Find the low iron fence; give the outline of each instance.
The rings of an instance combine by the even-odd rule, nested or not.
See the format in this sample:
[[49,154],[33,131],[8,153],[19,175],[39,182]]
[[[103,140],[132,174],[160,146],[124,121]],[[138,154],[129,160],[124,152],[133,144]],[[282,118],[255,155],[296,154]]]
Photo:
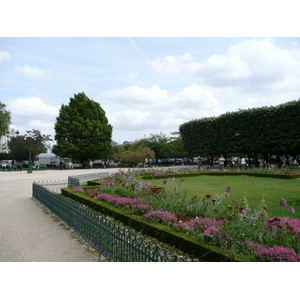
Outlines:
[[161,262],[180,261],[176,255],[172,259],[158,246],[145,241],[144,237],[132,232],[127,228],[124,228],[108,219],[104,216],[73,200],[65,197],[59,193],[60,189],[69,186],[70,181],[33,182],[33,196],[38,200],[56,215],[83,238],[87,242],[109,261],[116,262]]

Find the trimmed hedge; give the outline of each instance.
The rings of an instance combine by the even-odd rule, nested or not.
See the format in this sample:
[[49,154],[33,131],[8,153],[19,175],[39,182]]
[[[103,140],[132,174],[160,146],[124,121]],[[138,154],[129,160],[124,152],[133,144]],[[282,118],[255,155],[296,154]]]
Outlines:
[[170,173],[162,175],[148,175],[137,177],[139,178],[148,180],[151,179],[167,179],[171,177],[178,178],[184,177],[205,176],[244,176],[265,177],[269,178],[286,179],[295,179],[300,178],[300,173],[298,174],[278,174],[270,173],[248,172],[228,172],[214,171],[210,171],[208,172],[204,172],[184,173],[180,174],[174,173]]
[[[148,222],[141,216],[128,214],[123,210],[107,202],[93,199],[88,196],[73,191],[74,188],[63,188],[62,191],[63,195],[106,215],[108,215],[133,228],[157,239],[165,243],[173,245],[184,252],[189,253],[202,260],[209,262],[244,262],[248,261],[247,258],[235,253],[233,254],[229,251],[213,245],[203,244],[201,242],[197,241],[183,233],[177,231],[166,225],[157,223]],[[91,188],[91,186],[86,186],[85,188]]]

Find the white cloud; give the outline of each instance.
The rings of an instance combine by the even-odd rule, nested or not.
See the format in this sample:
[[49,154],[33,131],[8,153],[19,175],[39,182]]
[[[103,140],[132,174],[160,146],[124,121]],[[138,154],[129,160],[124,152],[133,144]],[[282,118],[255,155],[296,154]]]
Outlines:
[[262,91],[273,92],[280,92],[291,89],[295,90],[299,90],[300,86],[300,48],[296,48],[289,50],[277,48],[273,43],[271,39],[249,39],[233,46],[228,49],[227,53],[221,54],[215,54],[211,56],[204,62],[191,61],[193,59],[191,54],[185,54],[182,56],[168,56],[163,59],[157,58],[152,62],[152,66],[155,71],[162,73],[177,74],[185,72],[193,76],[192,81],[210,88],[234,88],[239,92],[257,92]]
[[116,104],[128,106],[128,105],[136,107],[145,107],[146,109],[149,105],[153,108],[161,105],[170,99],[166,90],[161,90],[159,86],[154,85],[150,88],[141,88],[135,85],[136,86],[131,86],[124,89],[116,89],[109,91],[103,92],[97,96],[97,99],[103,100],[109,103],[114,105]]
[[12,59],[10,54],[8,52],[4,51],[0,51],[0,63],[3,62],[7,61],[11,61],[11,59]]
[[[102,93],[100,97],[110,103],[106,109],[108,119],[114,130],[114,135],[126,132],[136,136],[137,135],[141,138],[145,135],[161,131],[167,133],[178,130],[179,125],[192,119],[210,116],[213,114],[217,115],[221,113],[222,109],[219,103],[210,91],[204,89],[197,85],[192,85],[183,89],[174,96],[169,96],[166,90],[162,90],[156,84],[150,88],[142,88],[135,86],[129,87],[125,89],[119,89]],[[120,135],[121,139],[124,136]]]
[[27,65],[23,65],[25,66],[16,66],[15,69],[17,71],[24,74],[29,77],[33,79],[43,79],[47,78],[50,74],[50,71],[46,72],[35,68],[33,68]]
[[183,66],[184,68],[184,63],[193,59],[192,55],[188,53],[186,53],[181,56],[175,56],[177,57],[171,56],[167,56],[162,59],[160,57],[155,59],[151,64],[152,67],[154,71],[162,73],[174,74],[178,74],[181,73]]
[[25,98],[19,98],[11,101],[7,106],[8,109],[11,113],[12,117],[12,121],[14,128],[19,130],[20,134],[24,135],[27,130],[35,129],[40,130],[42,134],[51,134],[54,138],[54,123],[58,114],[60,107],[54,107],[50,105],[45,104],[40,98],[36,97],[29,97]]

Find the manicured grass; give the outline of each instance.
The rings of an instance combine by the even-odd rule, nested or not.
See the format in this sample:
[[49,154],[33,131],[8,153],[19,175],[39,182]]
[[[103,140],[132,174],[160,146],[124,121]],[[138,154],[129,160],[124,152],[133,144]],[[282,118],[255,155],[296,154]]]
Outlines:
[[[263,178],[243,176],[238,177],[234,176],[199,176],[195,177],[185,177],[183,183],[179,184],[180,180],[176,179],[175,184],[179,185],[180,194],[185,192],[192,197],[198,194],[203,195],[209,194],[213,196],[215,194],[224,194],[226,187],[230,186],[232,190],[229,197],[230,200],[240,200],[244,197],[245,193],[250,207],[254,207],[258,206],[264,197],[268,213],[271,217],[278,216],[276,217],[288,216],[292,218],[300,219],[300,179],[283,179]],[[287,206],[283,208],[279,207],[278,203],[281,198],[287,200]],[[157,185],[163,185],[161,179],[150,181]],[[291,213],[287,208],[293,206],[295,213]]]

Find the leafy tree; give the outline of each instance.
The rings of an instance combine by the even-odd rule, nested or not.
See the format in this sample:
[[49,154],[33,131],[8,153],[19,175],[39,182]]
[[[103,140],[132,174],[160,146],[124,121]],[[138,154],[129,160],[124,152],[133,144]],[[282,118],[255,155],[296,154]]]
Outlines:
[[104,111],[98,103],[89,99],[84,93],[74,94],[68,105],[62,105],[55,123],[55,139],[58,143],[52,147],[52,152],[62,157],[67,157],[83,161],[89,159],[93,160],[101,158],[105,158],[110,154],[112,146],[111,147],[112,126],[109,124]]
[[6,105],[0,102],[0,136],[5,134],[8,129],[10,124],[11,124],[11,116],[10,112],[6,110]]
[[152,134],[147,138],[144,139],[145,143],[150,149],[154,151],[156,160],[157,163],[158,158],[171,155],[175,153],[175,149],[172,143],[171,144],[172,138],[168,137],[167,135],[160,132],[160,134]]
[[122,146],[124,145],[118,145],[114,147],[113,146],[113,151],[112,158],[117,161],[121,161],[129,164],[136,165],[139,163],[144,162],[146,157],[149,158],[153,158],[155,154],[154,153],[150,148],[146,146],[145,141],[141,140],[128,147],[128,145]]
[[24,160],[28,160],[29,151],[29,147],[31,147],[31,160],[33,161],[38,154],[47,152],[47,148],[50,149],[50,146],[48,142],[52,140],[49,135],[44,135],[38,130],[33,129],[31,130],[25,132],[27,132],[26,136],[20,136],[11,138],[8,144],[10,151],[9,155],[15,160],[19,161]]

